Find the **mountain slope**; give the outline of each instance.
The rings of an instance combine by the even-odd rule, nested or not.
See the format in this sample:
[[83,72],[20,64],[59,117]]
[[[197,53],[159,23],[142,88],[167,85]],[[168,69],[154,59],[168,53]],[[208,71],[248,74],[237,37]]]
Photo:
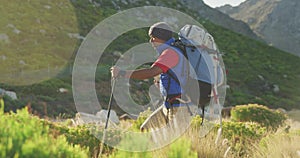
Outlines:
[[[186,13],[199,20],[214,37],[221,51],[225,53],[224,59],[225,65],[229,72],[228,77],[228,83],[231,88],[227,91],[228,95],[226,105],[245,104],[251,102],[259,103],[273,107],[280,107],[288,109],[295,108],[300,101],[300,88],[300,83],[298,83],[300,72],[300,59],[294,56],[278,50],[263,43],[224,28],[211,22],[208,18],[202,18],[200,13],[188,8],[192,6],[196,9],[197,5],[202,5],[201,2],[195,4],[190,1],[185,3],[189,4],[187,8],[186,5],[181,5],[173,1],[150,1],[144,2],[137,0],[132,3],[129,2],[125,4],[121,1],[114,1],[110,3],[103,0],[98,0],[96,3],[100,5],[99,10],[115,8],[117,10],[123,10],[134,7],[146,5],[156,5],[174,8]],[[148,42],[147,34],[147,30],[145,30],[134,34],[128,34],[117,40],[115,46],[110,47],[109,52],[119,51],[123,52],[130,48],[127,43],[135,44]],[[80,20],[87,20],[90,14],[84,15],[80,15],[86,12],[81,12],[77,10],[78,17],[85,17]],[[75,7],[85,5],[82,1],[78,1],[73,3]],[[138,97],[146,99],[144,95],[135,95]],[[148,89],[147,88],[143,90],[146,94]],[[107,61],[111,62],[113,60],[104,60]],[[202,7],[197,10],[203,9]],[[137,41],[137,37],[140,39]]]
[[[7,2],[1,1],[0,10],[1,15],[0,20],[0,80],[3,82],[18,85],[29,85],[47,79],[51,78],[58,74],[61,69],[66,66],[75,49],[78,40],[77,37],[78,28],[76,27],[77,21],[74,9],[71,3],[67,0],[39,1],[34,0],[34,1],[23,2],[22,0],[16,0]],[[18,4],[22,2],[22,6]]]
[[300,0],[270,0],[266,1],[252,0],[248,0],[236,7],[224,6],[217,9],[229,15],[233,18],[244,21],[246,23],[261,37],[267,42],[272,45],[276,47],[286,51],[300,56],[300,20],[300,9],[299,11],[300,4]]
[[182,4],[191,10],[198,13],[198,16],[200,16],[211,21],[212,22],[223,27],[238,33],[240,33],[244,35],[257,40],[261,40],[249,27],[247,24],[239,20],[236,20],[227,16],[227,15],[220,12],[219,11],[208,6],[201,0],[179,0]]
[[[156,5],[174,8],[192,16],[200,22],[214,37],[220,50],[225,53],[223,57],[228,74],[227,78],[230,89],[227,90],[226,106],[233,106],[238,104],[259,103],[274,108],[280,107],[287,109],[299,108],[300,98],[300,81],[300,58],[269,46],[262,42],[258,41],[215,24],[208,20],[200,17],[198,13],[188,8],[173,1],[140,1],[136,0],[132,4],[131,1],[119,1],[99,0],[95,1],[77,0],[71,1],[75,11],[78,23],[79,35],[85,37],[89,31],[104,19],[122,10],[135,7],[147,5]],[[32,85],[20,87],[0,84],[6,89],[13,90],[17,92],[20,97],[20,100],[31,101],[35,110],[42,111],[43,103],[49,104],[48,111],[56,114],[61,112],[66,113],[71,113],[75,111],[72,95],[71,93],[61,94],[57,94],[57,89],[61,87],[66,87],[71,90],[71,83],[72,77],[68,71],[62,72],[53,79]],[[120,56],[116,56],[114,52],[119,52],[123,53],[134,46],[148,41],[147,32],[147,28],[131,31],[119,37],[106,49],[99,62],[95,78],[97,94],[100,103],[105,109],[108,102],[110,94],[110,76],[109,69]],[[153,81],[132,81],[130,89],[134,92],[131,96],[135,101],[144,104],[149,102],[148,90]],[[112,108],[117,109],[118,106],[114,103]],[[64,44],[56,44],[63,48]],[[121,109],[117,111],[121,114]]]

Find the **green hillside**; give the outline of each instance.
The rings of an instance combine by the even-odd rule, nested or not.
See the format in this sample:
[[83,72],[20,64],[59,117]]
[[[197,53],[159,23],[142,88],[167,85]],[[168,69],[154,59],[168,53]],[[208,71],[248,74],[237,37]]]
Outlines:
[[[299,108],[300,98],[300,58],[274,48],[260,42],[225,29],[212,23],[208,19],[203,19],[198,15],[173,1],[161,0],[163,1],[137,1],[133,3],[118,1],[99,0],[90,2],[85,0],[79,0],[75,1],[66,1],[66,4],[60,4],[63,6],[71,4],[74,8],[63,10],[64,13],[58,15],[76,15],[76,22],[78,32],[70,31],[65,31],[66,34],[73,32],[83,37],[102,20],[118,11],[138,6],[151,5],[158,5],[173,8],[186,13],[198,20],[214,37],[220,49],[224,54],[223,59],[228,73],[227,77],[229,88],[227,92],[226,106],[232,106],[240,104],[257,103],[265,105],[272,108],[276,108],[280,107],[286,109]],[[0,87],[17,92],[20,99],[17,103],[8,99],[8,104],[14,105],[13,108],[23,106],[30,102],[35,110],[43,115],[44,113],[42,103],[47,103],[48,114],[57,116],[59,113],[74,114],[75,109],[71,91],[71,82],[70,65],[55,75],[55,77],[48,80],[44,78],[43,82],[35,82],[34,84],[21,86],[13,84],[15,82],[7,82],[1,77],[2,83]],[[123,52],[138,44],[148,42],[147,32],[147,28],[132,31],[123,35],[114,41],[106,50],[102,57],[97,70],[96,81],[97,95],[102,106],[107,104],[110,91],[110,79],[109,68],[117,58],[112,52]],[[68,53],[79,46],[73,43],[73,45],[63,42],[68,36],[58,37],[51,39],[45,41],[56,41],[56,43],[42,43],[31,49],[32,43],[25,43],[24,47],[29,47],[25,51],[26,57],[38,61],[29,68],[35,66],[45,68],[45,67],[39,66],[38,62],[44,63],[48,61],[52,63],[60,60],[52,59],[57,56],[42,58],[37,58],[36,53],[44,52],[44,48],[59,48],[60,52]],[[132,85],[134,93],[133,95],[137,102],[146,103],[150,100],[147,92],[149,83],[145,81],[141,87],[135,90],[135,80]],[[19,62],[17,45],[7,44],[1,42],[0,57],[5,50],[5,55]],[[19,23],[20,27],[26,30],[35,29],[36,25],[30,25],[27,23]],[[61,87],[69,89],[69,92],[65,94],[60,94],[56,91]],[[1,73],[8,74],[14,72],[7,72],[10,65],[5,65],[5,71],[2,66]],[[47,6],[54,7],[57,2],[47,1]],[[67,23],[66,25],[61,26],[62,30],[68,30],[71,24]],[[45,7],[45,4],[36,3],[35,7]],[[47,15],[40,14],[34,15],[43,17],[52,13],[45,14]],[[8,3],[12,5],[17,5],[17,1]],[[0,33],[9,31],[1,28]],[[32,10],[32,6],[28,5],[28,10]],[[63,18],[60,16],[55,16],[55,18]],[[27,10],[25,4],[23,9]],[[67,62],[72,63],[72,59]],[[4,22],[3,26],[8,25]],[[10,16],[18,16],[13,14]],[[75,42],[80,40],[70,41]]]
[[0,20],[0,61],[1,65],[0,69],[1,77],[1,82],[16,85],[28,85],[48,79],[53,77],[65,67],[73,54],[77,44],[77,35],[78,31],[76,14],[72,5],[68,0],[40,1],[30,1],[26,2],[19,0],[5,2],[1,0],[0,13],[1,15]]

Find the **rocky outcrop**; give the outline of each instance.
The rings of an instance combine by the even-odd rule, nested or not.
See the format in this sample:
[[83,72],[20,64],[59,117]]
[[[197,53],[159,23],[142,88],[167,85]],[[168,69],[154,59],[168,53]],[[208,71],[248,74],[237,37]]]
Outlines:
[[294,54],[300,56],[300,19],[300,0],[248,0],[236,7],[232,7],[228,5],[218,8],[222,12],[229,15],[233,18],[244,21],[246,23],[248,23],[252,30],[267,42],[271,45],[278,48],[283,50]]
[[233,31],[244,35],[257,40],[261,40],[251,29],[246,23],[240,20],[234,20],[236,19],[230,17],[226,14],[222,13],[222,12],[212,8],[208,6],[201,0],[179,0],[184,6],[196,12],[202,17],[209,20],[214,23],[228,29]]
[[94,6],[107,7],[108,5],[112,8],[116,9],[117,10],[124,10],[129,8],[134,7],[149,5],[169,7],[177,9],[180,11],[183,11],[182,8],[190,10],[198,16],[208,20],[216,24],[233,31],[249,37],[257,40],[261,40],[262,42],[262,39],[257,36],[244,21],[236,20],[225,14],[216,9],[214,9],[210,7],[203,2],[203,0],[180,0],[176,1],[176,5],[174,5],[173,1],[163,0],[150,0],[146,1],[142,0],[114,0],[107,2],[107,0],[90,0],[90,1]]

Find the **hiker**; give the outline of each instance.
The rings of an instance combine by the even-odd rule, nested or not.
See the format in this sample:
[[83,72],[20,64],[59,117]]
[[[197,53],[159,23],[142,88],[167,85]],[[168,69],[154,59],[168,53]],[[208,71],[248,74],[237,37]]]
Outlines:
[[171,46],[171,44],[175,42],[175,38],[172,36],[173,34],[169,25],[163,22],[159,22],[152,25],[149,30],[148,34],[150,38],[150,42],[159,55],[159,56],[149,69],[147,68],[135,70],[122,70],[118,67],[112,67],[111,69],[112,77],[115,78],[121,77],[141,80],[156,77],[154,76],[160,75],[159,87],[161,93],[164,98],[164,105],[160,106],[158,109],[153,112],[140,128],[142,131],[151,128],[158,128],[164,126],[170,122],[174,118],[175,114],[180,112],[182,117],[188,116],[187,117],[191,116],[191,111],[189,107],[189,103],[183,95],[185,91],[180,87],[186,84],[186,72],[184,64],[185,56],[184,58],[183,54],[180,49]]

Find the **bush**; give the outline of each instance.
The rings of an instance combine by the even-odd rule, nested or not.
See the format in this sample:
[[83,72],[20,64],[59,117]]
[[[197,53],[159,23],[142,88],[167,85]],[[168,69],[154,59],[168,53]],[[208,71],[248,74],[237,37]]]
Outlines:
[[[193,118],[191,121],[191,127],[195,129],[201,128],[202,117],[199,115],[197,115],[194,117]],[[203,123],[204,125],[204,122]]]
[[[242,157],[250,153],[247,153],[250,151],[249,146],[253,143],[259,142],[261,138],[266,135],[267,132],[265,127],[261,127],[260,125],[256,123],[244,122],[223,122],[222,127],[222,137],[223,137],[228,140],[229,144],[231,147],[231,149],[237,157]],[[219,124],[215,127],[216,131],[219,127]]]
[[231,111],[231,115],[232,121],[245,122],[256,122],[265,127],[267,127],[268,130],[277,130],[278,127],[282,125],[287,118],[286,116],[279,111],[272,110],[264,106],[256,104],[250,104],[246,105],[241,105],[234,107]]
[[26,108],[21,110],[17,110],[17,113],[12,113],[8,114],[3,112],[3,106],[0,110],[0,157],[28,157],[32,158],[37,157],[45,157],[43,158],[52,157],[62,158],[69,157],[79,157],[77,158],[87,157],[87,148],[81,148],[77,145],[70,145],[67,141],[65,136],[61,135],[56,137],[56,138],[49,134],[49,126],[43,124],[37,117],[33,117],[29,115]]
[[16,109],[20,109],[25,107],[26,103],[26,102],[23,101],[18,99],[14,100],[10,97],[6,95],[5,94],[3,98],[4,100],[4,105],[5,103],[4,111],[7,112],[11,111],[16,112]]
[[[234,156],[235,154],[238,158],[239,157],[246,155],[249,151],[248,146],[252,143],[260,141],[260,139],[264,137],[267,133],[266,127],[262,127],[261,125],[257,123],[245,122],[231,122],[223,121],[222,124],[222,138],[223,138],[227,141],[229,146],[231,147],[231,151],[234,151]],[[204,126],[201,126],[201,116],[197,116],[192,119],[191,126],[192,131],[191,129],[192,134],[190,135],[193,135],[193,133],[197,133],[197,137],[195,138],[199,137],[199,133],[203,132],[203,130],[208,130],[207,135],[199,141],[200,141],[202,146],[202,139],[206,139],[210,134],[217,134],[220,126],[220,124],[216,123],[211,123],[211,126],[212,130],[209,134],[210,129],[205,129],[208,127],[207,122],[204,122]],[[198,154],[201,153],[201,155],[206,155],[210,154],[206,151],[203,151],[199,150]],[[215,148],[209,147],[206,148],[210,150],[214,149]],[[207,143],[203,145],[208,145],[208,143]],[[220,156],[214,155],[215,156],[219,157]]]
[[[95,129],[92,125],[82,125],[73,127],[69,127],[67,123],[55,124],[51,122],[47,121],[43,121],[43,124],[49,125],[50,129],[50,133],[55,136],[57,136],[64,135],[68,143],[73,144],[80,145],[81,147],[88,148],[90,156],[91,157],[92,157],[98,154],[100,148],[102,135],[103,131],[102,129],[92,130]],[[119,138],[120,133],[119,131],[110,129],[107,129],[107,133],[106,138],[110,145],[115,145],[119,143],[120,141],[120,136]],[[113,149],[107,145],[105,145],[103,149],[104,149],[104,153],[109,153],[109,151]]]
[[39,83],[34,84],[30,86],[26,87],[23,88],[23,93],[27,94],[31,94],[34,93],[34,95],[45,96],[52,97],[54,98],[59,96],[60,94],[58,91],[59,88],[62,88],[71,89],[71,85],[69,83],[65,83],[64,81],[57,78],[53,78]]
[[[222,134],[225,138],[233,140],[236,139],[245,139],[258,140],[263,137],[266,133],[266,129],[265,127],[261,127],[260,125],[256,123],[244,122],[223,122],[222,127],[223,132]],[[216,126],[219,127],[219,125]]]

